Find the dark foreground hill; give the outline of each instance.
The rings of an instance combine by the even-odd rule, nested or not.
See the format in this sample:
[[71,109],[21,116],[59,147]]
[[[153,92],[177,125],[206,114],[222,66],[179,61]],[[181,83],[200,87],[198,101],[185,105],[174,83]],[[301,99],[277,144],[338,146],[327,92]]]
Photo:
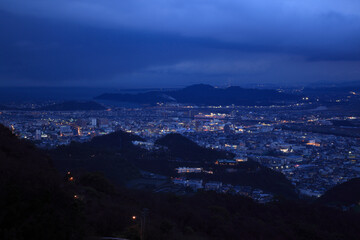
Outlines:
[[180,134],[171,133],[159,139],[154,143],[160,145],[167,147],[171,153],[171,155],[177,158],[180,158],[185,161],[198,161],[203,163],[206,162],[214,162],[218,159],[232,159],[235,155],[231,153],[225,151],[221,151],[205,148],[200,146],[196,143],[185,137]]
[[78,101],[68,101],[60,103],[59,103],[46,106],[36,109],[36,110],[49,111],[82,111],[101,110],[105,110],[105,107],[98,103],[93,101],[82,102]]
[[189,139],[179,134],[169,134],[156,141],[156,144],[164,146],[169,150],[169,158],[175,162],[164,161],[159,165],[163,166],[167,164],[173,169],[184,166],[184,165],[198,167],[203,167],[213,172],[213,174],[207,174],[203,173],[199,174],[191,174],[190,178],[198,178],[207,181],[218,181],[235,185],[250,186],[264,190],[286,198],[296,198],[297,195],[290,181],[286,179],[284,175],[262,166],[259,164],[251,160],[239,163],[235,166],[221,166],[213,164],[219,159],[232,159],[236,156],[229,152],[216,150],[202,147]]
[[143,140],[139,137],[122,131],[118,131],[104,136],[94,138],[89,142],[82,143],[74,142],[66,146],[61,146],[48,152],[52,157],[57,168],[64,172],[70,171],[81,172],[90,172],[94,171],[101,172],[113,181],[118,183],[122,183],[127,180],[139,177],[139,171],[135,164],[134,160],[138,159],[143,150],[138,147],[133,145],[131,141]]
[[119,190],[113,193],[106,193],[94,190],[97,183],[93,182],[86,187],[92,191],[85,194],[83,200],[87,199],[88,206],[86,214],[91,220],[92,231],[97,231],[97,235],[102,235],[127,238],[128,239],[139,239],[140,220],[131,221],[133,215],[139,217],[142,213],[142,209],[147,208],[145,239],[152,240],[238,240],[255,240],[259,239],[274,240],[306,240],[310,239],[327,240],[336,240],[340,239],[357,240],[360,232],[358,225],[360,221],[359,215],[328,208],[293,202],[280,202],[263,205],[258,204],[249,199],[243,197],[206,192],[188,196],[178,196],[170,194],[157,194],[146,192],[130,192],[126,190]]
[[[0,125],[0,192],[0,239],[8,240],[37,239],[73,239],[79,240],[94,236],[121,237],[133,240],[140,240],[140,216],[144,208],[148,208],[144,233],[146,240],[167,240],[220,239],[231,240],[238,239],[303,240],[308,239],[331,240],[345,239],[350,240],[358,239],[360,219],[359,215],[334,209],[296,202],[276,202],[268,204],[258,204],[247,198],[236,196],[212,193],[199,193],[187,196],[178,196],[171,194],[158,194],[142,191],[133,191],[115,186],[100,173],[83,173],[79,175],[69,174],[60,179],[51,164],[51,160],[31,144],[17,139],[8,129]],[[115,135],[110,138],[119,140],[130,136]],[[120,144],[119,150],[126,145]],[[135,221],[131,216],[136,216]]]
[[66,193],[60,186],[61,180],[48,157],[38,150],[31,143],[17,139],[8,129],[0,124],[0,239],[4,240],[23,239],[78,239],[81,234],[80,219],[80,213],[73,203],[72,196]]
[[318,200],[319,203],[335,206],[343,206],[360,205],[360,178],[355,178],[343,183],[338,185],[334,187],[328,191],[321,197]]
[[117,101],[126,102],[132,102],[144,104],[155,104],[159,102],[172,102],[192,104],[205,105],[262,105],[281,104],[286,102],[299,100],[297,96],[288,94],[280,93],[274,90],[247,89],[239,87],[220,88],[216,88],[212,86],[203,84],[199,84],[197,85],[193,85],[180,90],[170,91],[152,91],[144,93],[132,94],[104,94],[96,97],[96,99]]
[[200,167],[208,170],[212,170],[214,174],[205,174],[201,173],[192,175],[187,177],[202,179],[208,181],[220,181],[235,185],[250,186],[270,192],[285,198],[296,198],[297,195],[290,181],[286,179],[284,175],[262,166],[257,163],[250,160],[248,162],[240,163],[236,166],[231,166],[231,171],[225,166],[216,166],[214,163],[219,159],[232,159],[234,155],[228,152],[205,148],[200,146],[189,139],[179,134],[169,134],[157,140],[155,144],[165,147],[156,150],[150,151],[133,144],[132,141],[144,141],[140,137],[122,131],[118,131],[104,136],[93,138],[89,143],[76,143],[74,142],[67,146],[62,146],[49,152],[55,162],[55,165],[64,172],[69,170],[78,172],[97,171],[101,172],[112,180],[118,183],[123,183],[129,180],[139,177],[139,169],[171,177],[181,176],[174,170],[179,167]]

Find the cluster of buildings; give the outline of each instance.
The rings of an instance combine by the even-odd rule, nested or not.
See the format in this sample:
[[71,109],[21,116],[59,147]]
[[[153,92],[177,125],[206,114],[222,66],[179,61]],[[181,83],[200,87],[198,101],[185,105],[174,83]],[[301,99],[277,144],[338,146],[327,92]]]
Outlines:
[[37,146],[44,148],[54,148],[60,145],[66,145],[73,141],[83,142],[91,140],[92,137],[107,134],[115,131],[116,128],[112,125],[110,125],[108,118],[101,112],[93,111],[95,112],[52,112],[46,111],[42,112],[22,111],[8,111],[0,113],[0,122],[11,129],[13,132],[21,138],[28,139],[34,141]]
[[[243,158],[255,161],[262,165],[284,174],[295,186],[299,193],[314,197],[320,197],[325,191],[338,184],[360,176],[360,140],[356,138],[314,133],[294,131],[289,131],[278,128],[270,132],[262,133],[245,132],[241,134],[192,134],[187,134],[188,137],[207,147],[215,148],[230,151]],[[236,160],[226,160],[224,161],[219,161],[218,164],[236,164]]]
[[256,201],[260,203],[266,203],[274,200],[274,196],[270,193],[266,193],[259,189],[253,188],[249,186],[234,186],[230,184],[224,184],[220,182],[213,181],[205,182],[202,180],[195,179],[177,178],[173,178],[172,181],[175,185],[180,185],[187,188],[191,189],[193,191],[197,191],[201,190],[206,191],[214,191],[218,193],[223,193],[246,196],[251,198]]

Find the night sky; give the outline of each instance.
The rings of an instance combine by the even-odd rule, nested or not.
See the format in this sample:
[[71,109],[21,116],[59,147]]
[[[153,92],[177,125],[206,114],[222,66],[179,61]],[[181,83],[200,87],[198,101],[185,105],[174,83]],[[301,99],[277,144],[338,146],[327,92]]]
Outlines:
[[196,83],[206,83],[223,86],[230,85],[270,84],[289,86],[308,85],[321,82],[328,83],[360,80],[360,0],[190,0],[0,0],[0,86],[76,86],[134,88],[159,87],[180,87]]

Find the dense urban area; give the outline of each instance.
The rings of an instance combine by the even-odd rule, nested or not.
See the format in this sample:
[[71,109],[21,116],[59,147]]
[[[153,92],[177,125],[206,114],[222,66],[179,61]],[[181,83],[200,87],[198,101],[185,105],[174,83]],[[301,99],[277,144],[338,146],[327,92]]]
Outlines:
[[[235,166],[251,159],[270,169],[280,172],[292,183],[300,196],[317,198],[336,185],[360,176],[360,147],[359,116],[347,111],[339,111],[311,102],[306,98],[300,103],[287,105],[253,106],[200,106],[184,104],[161,103],[151,106],[136,106],[128,107],[103,104],[104,110],[80,111],[76,110],[70,111],[38,110],[41,104],[29,104],[33,110],[5,110],[0,112],[0,122],[11,129],[20,138],[29,139],[42,149],[52,149],[61,145],[69,145],[72,141],[83,142],[89,141],[94,137],[108,134],[118,130],[122,130],[142,137],[146,141],[133,141],[133,144],[151,151],[159,147],[154,142],[168,133],[179,133],[203,147],[231,152],[236,156],[232,159],[219,159],[213,162],[213,166],[223,166],[228,172],[236,171]],[[193,191],[204,190],[213,190],[219,192],[246,195],[260,202],[267,202],[273,200],[273,193],[247,186],[233,185],[219,181],[208,181],[192,177],[191,173],[212,174],[212,165],[194,167],[184,165],[174,169],[174,175],[170,178],[173,184],[169,187],[160,186],[155,191],[169,191],[189,189]],[[149,178],[167,179],[167,177],[154,173],[144,172]]]

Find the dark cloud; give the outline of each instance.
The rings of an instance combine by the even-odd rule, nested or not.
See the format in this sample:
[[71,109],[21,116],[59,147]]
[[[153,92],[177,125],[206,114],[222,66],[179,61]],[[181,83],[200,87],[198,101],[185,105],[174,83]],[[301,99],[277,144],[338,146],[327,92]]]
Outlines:
[[260,82],[293,83],[297,82],[354,80],[358,78],[360,66],[360,37],[359,2],[350,0],[292,1],[279,0],[271,1],[260,0],[246,1],[224,0],[196,0],[189,2],[174,0],[158,0],[150,1],[140,0],[124,1],[106,0],[102,1],[88,0],[46,0],[3,0],[0,4],[0,31],[4,34],[0,41],[0,77],[2,85],[106,85],[111,86],[162,85],[171,86],[199,82],[220,83],[230,81],[234,84],[240,84],[244,82]]
[[[1,39],[1,47],[3,55],[1,62],[2,73],[23,75],[33,79],[44,80],[52,79],[57,80],[68,80],[81,78],[90,79],[105,79],[117,74],[133,72],[151,65],[167,64],[194,56],[201,57],[208,54],[201,45],[202,40],[192,41],[188,39],[169,34],[133,31],[128,29],[105,29],[67,23],[63,24],[56,21],[46,21],[24,17],[20,20],[12,16],[6,15],[7,25],[0,28],[2,32],[6,31],[8,34]],[[11,30],[5,30],[11,26]]]

